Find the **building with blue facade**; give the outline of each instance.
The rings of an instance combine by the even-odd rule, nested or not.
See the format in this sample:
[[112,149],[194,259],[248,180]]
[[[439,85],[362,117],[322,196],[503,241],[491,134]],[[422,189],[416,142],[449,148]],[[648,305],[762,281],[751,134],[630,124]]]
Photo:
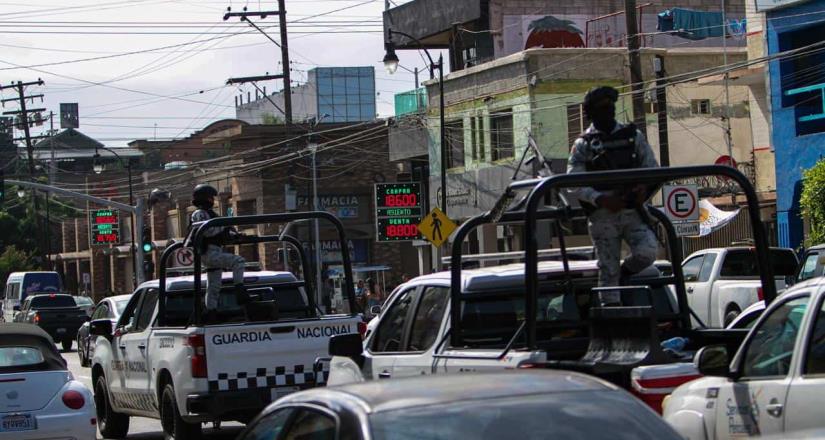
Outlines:
[[[292,88],[293,120],[297,122],[322,119],[326,123],[357,122],[369,121],[376,118],[376,97],[374,68],[370,66],[364,67],[320,67],[307,71],[307,83]],[[253,98],[252,92],[236,100],[236,118],[252,124],[265,124],[283,120],[283,115],[279,108],[284,109],[284,93],[280,91],[267,96],[261,96],[256,91]]]
[[769,63],[769,78],[772,128],[771,139],[775,155],[776,170],[778,245],[796,248],[802,243],[804,232],[799,203],[802,186],[802,174],[825,155],[825,67],[825,44],[822,39],[825,34],[825,0],[797,1],[781,1],[771,0],[766,11],[766,35],[768,55],[772,59]]

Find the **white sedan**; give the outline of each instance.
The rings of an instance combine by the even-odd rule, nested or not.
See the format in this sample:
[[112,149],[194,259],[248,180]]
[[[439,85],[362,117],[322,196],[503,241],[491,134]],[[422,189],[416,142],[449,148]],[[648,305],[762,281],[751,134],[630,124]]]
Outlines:
[[0,440],[11,439],[17,440],[58,438],[83,440],[95,438],[97,420],[92,393],[87,387],[73,378],[50,336],[36,325],[19,323],[0,324]]

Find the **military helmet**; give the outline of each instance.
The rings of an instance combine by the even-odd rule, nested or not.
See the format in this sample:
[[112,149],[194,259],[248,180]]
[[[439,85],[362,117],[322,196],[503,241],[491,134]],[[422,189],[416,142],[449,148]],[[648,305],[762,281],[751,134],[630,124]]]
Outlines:
[[218,193],[217,189],[212,186],[208,184],[198,184],[194,189],[192,195],[192,205],[198,206],[202,203],[207,202],[210,197],[216,197]]
[[619,94],[615,88],[608,86],[599,86],[590,89],[586,94],[584,98],[583,105],[585,112],[588,112],[592,107],[594,105],[605,99],[608,99],[614,103],[617,102]]

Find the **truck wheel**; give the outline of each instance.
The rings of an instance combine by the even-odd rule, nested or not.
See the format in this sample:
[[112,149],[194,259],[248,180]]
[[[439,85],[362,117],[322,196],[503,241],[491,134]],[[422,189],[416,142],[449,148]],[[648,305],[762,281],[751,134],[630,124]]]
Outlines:
[[727,310],[725,314],[723,323],[725,328],[738,317],[741,312],[738,307],[732,306]]
[[61,344],[64,351],[70,351],[72,347],[73,343],[73,340],[69,338],[68,338],[61,341]]
[[201,424],[197,423],[193,424],[185,422],[180,415],[175,397],[175,392],[172,384],[167,384],[163,391],[161,402],[160,412],[161,422],[165,439],[170,440],[174,439],[181,440],[197,439],[201,437]]
[[119,439],[125,438],[128,432],[130,419],[129,416],[115,412],[110,403],[105,377],[102,375],[97,378],[94,391],[94,396],[98,426],[102,437]]

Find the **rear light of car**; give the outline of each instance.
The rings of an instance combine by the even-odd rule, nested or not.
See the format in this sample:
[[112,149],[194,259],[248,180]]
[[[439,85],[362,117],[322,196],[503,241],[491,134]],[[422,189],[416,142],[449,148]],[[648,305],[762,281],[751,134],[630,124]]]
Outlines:
[[758,300],[760,301],[764,301],[763,287],[759,287],[757,288],[757,292]]
[[657,378],[643,379],[636,377],[632,377],[632,387],[631,391],[634,395],[645,403],[658,413],[662,414],[662,404],[664,399],[671,394],[676,387],[703,376],[696,374],[687,375]]
[[205,347],[205,337],[201,334],[196,335],[190,335],[187,339],[187,343],[193,350],[192,355],[190,360],[192,377],[195,378],[207,378],[207,361]]
[[69,408],[75,410],[81,409],[85,405],[85,400],[83,396],[79,391],[70,390],[65,392],[62,396],[62,400],[65,405]]
[[358,332],[362,338],[362,339],[365,337],[367,329],[367,323],[362,321],[357,323],[357,326]]
[[33,317],[33,321],[35,324],[39,324],[40,320],[40,316],[39,313],[35,313]]

